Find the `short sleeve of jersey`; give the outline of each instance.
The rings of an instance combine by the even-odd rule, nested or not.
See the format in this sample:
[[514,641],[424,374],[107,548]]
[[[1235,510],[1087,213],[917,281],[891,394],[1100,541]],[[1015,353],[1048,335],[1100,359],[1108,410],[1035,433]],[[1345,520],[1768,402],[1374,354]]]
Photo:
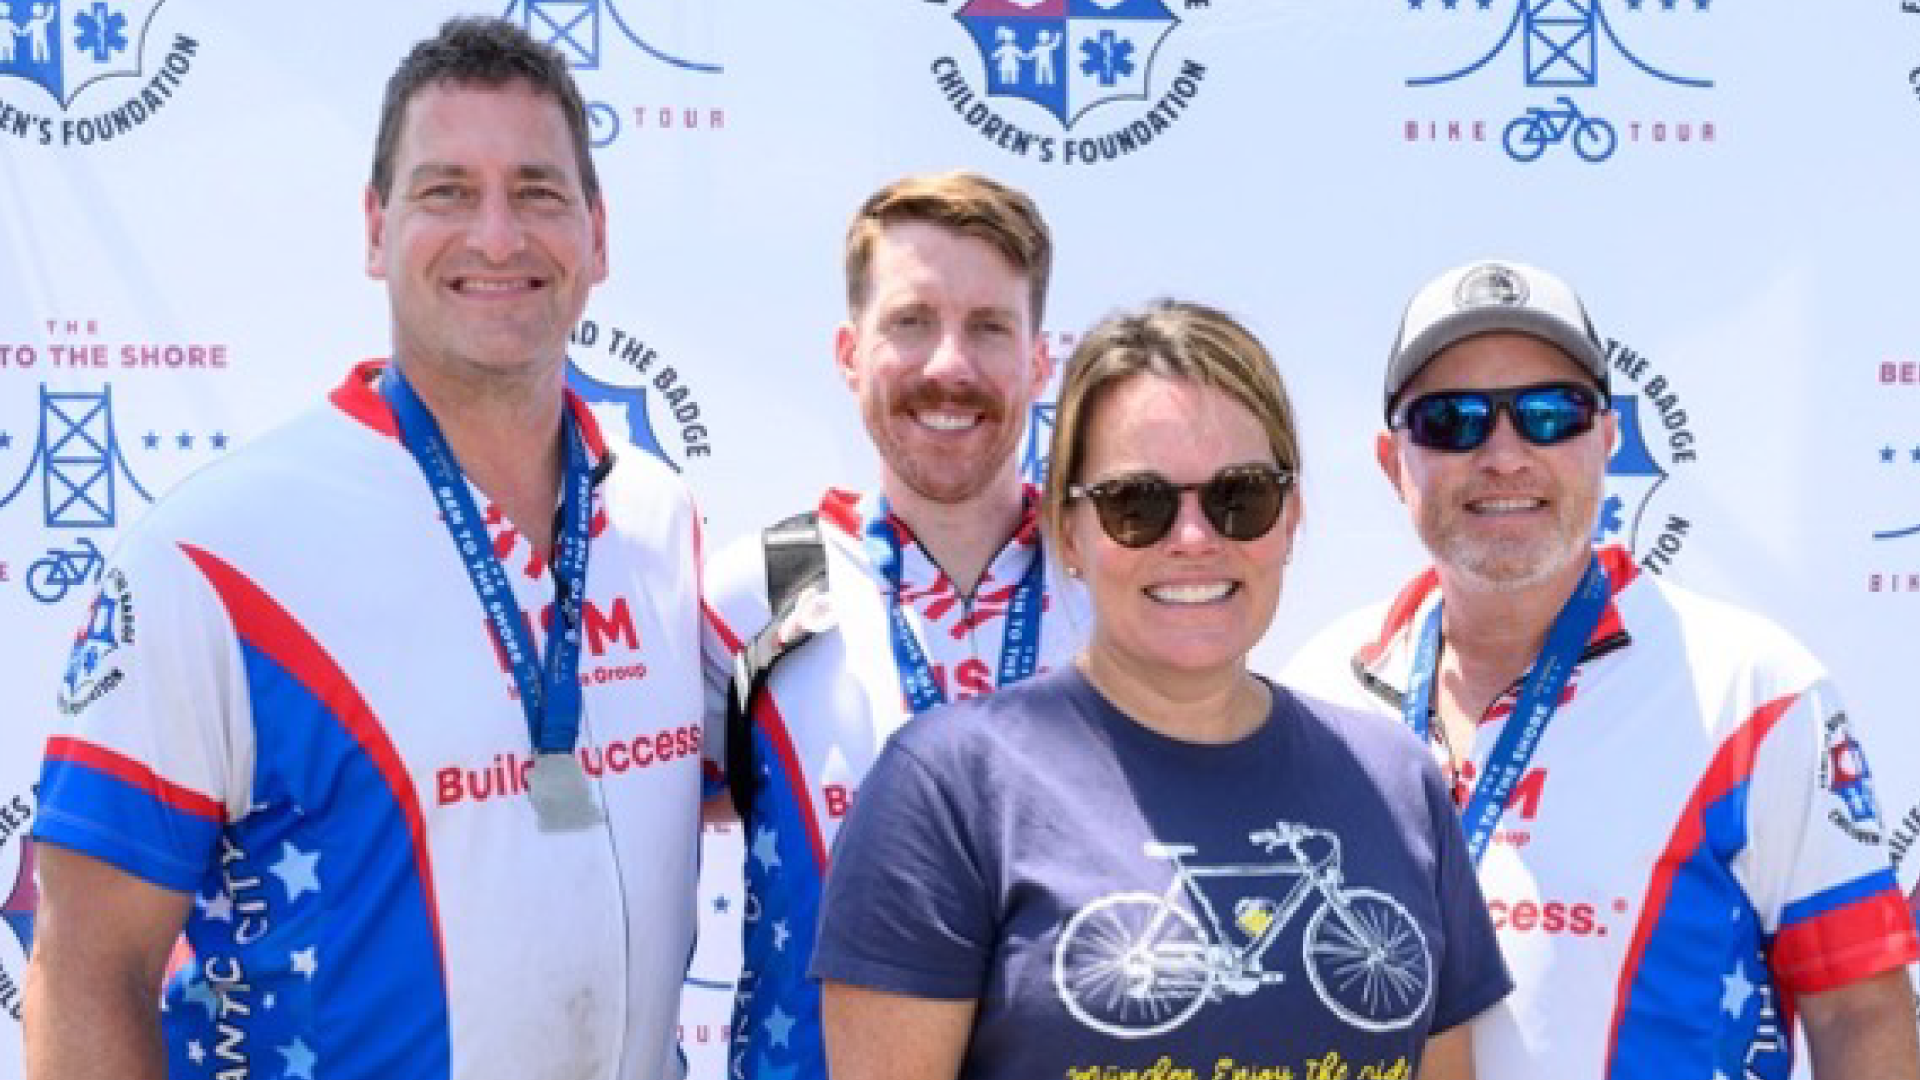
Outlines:
[[1747,801],[1749,893],[1764,926],[1773,937],[1771,965],[1784,986],[1799,993],[1834,989],[1920,958],[1914,919],[1894,880],[1864,750],[1855,739],[1833,684],[1820,674],[1799,694],[1784,694],[1758,707],[1755,724],[1765,724],[1768,710],[1781,710],[1754,757],[1753,788]]
[[197,889],[214,856],[222,823],[244,815],[249,804],[254,749],[244,667],[228,617],[197,559],[212,558],[187,546],[137,533],[117,553],[78,632],[57,692],[55,720],[43,763],[34,838],[95,857],[154,884],[181,891]]
[[945,776],[909,751],[897,736],[874,764],[835,845],[822,906],[823,915],[811,971],[815,978],[919,997],[950,999],[976,998],[983,990],[993,945],[995,900],[968,838],[956,778]]
[[1460,823],[1437,766],[1426,760],[1423,776],[1427,802],[1435,836],[1437,887],[1445,948],[1438,962],[1432,1031],[1438,1033],[1469,1021],[1504,998],[1514,987],[1500,952],[1497,933],[1487,909]]

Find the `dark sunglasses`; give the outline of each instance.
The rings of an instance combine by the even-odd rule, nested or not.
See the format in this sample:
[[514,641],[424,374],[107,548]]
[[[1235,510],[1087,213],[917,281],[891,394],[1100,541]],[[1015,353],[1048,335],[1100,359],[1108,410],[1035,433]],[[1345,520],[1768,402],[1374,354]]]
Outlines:
[[1176,484],[1155,473],[1128,474],[1092,484],[1068,486],[1067,500],[1086,498],[1092,502],[1104,532],[1119,545],[1136,549],[1148,547],[1162,540],[1171,530],[1178,515],[1181,494],[1188,491],[1197,492],[1202,513],[1222,538],[1242,542],[1255,540],[1267,534],[1277,521],[1294,477],[1290,470],[1266,463],[1229,466],[1202,483]]
[[1499,413],[1504,410],[1522,438],[1535,445],[1550,446],[1591,431],[1597,416],[1605,407],[1600,393],[1593,387],[1575,383],[1552,383],[1493,390],[1448,390],[1425,394],[1412,399],[1398,411],[1395,429],[1405,429],[1414,444],[1430,449],[1459,453],[1478,449],[1491,435]]

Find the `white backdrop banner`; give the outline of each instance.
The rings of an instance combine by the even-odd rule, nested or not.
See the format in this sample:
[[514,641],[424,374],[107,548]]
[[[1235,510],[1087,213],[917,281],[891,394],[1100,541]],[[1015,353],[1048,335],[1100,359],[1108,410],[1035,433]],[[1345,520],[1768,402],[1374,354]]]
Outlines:
[[[1495,253],[1557,269],[1580,286],[1609,345],[1625,425],[1600,528],[1654,572],[1763,611],[1792,628],[1834,669],[1866,745],[1904,887],[1920,879],[1920,728],[1910,689],[1920,622],[1920,316],[1910,271],[1920,242],[1911,184],[1920,171],[1920,10],[1900,0],[1788,5],[1689,0],[818,0],[804,5],[682,0],[499,0],[495,3],[218,4],[205,0],[0,0],[0,784],[0,1080],[17,1074],[20,984],[32,931],[31,789],[56,685],[89,677],[67,658],[117,534],[182,477],[302,408],[387,341],[383,289],[366,277],[361,203],[383,80],[406,48],[457,9],[509,16],[567,54],[588,97],[609,209],[613,271],[574,335],[576,382],[605,420],[680,470],[697,492],[717,544],[812,503],[823,485],[871,486],[873,460],[829,352],[844,302],[838,259],[847,216],[874,187],[905,172],[975,168],[1032,191],[1051,220],[1059,249],[1047,334],[1061,356],[1102,313],[1164,294],[1202,299],[1244,316],[1278,355],[1304,424],[1306,526],[1277,624],[1255,659],[1270,671],[1325,620],[1391,590],[1423,562],[1403,514],[1371,459],[1383,362],[1405,294],[1441,267]],[[705,862],[703,942],[688,978],[682,1035],[698,1077],[720,1078],[737,944],[739,836],[715,833]],[[353,588],[353,567],[315,567]],[[1039,406],[1032,427],[1043,443],[1052,413]]]

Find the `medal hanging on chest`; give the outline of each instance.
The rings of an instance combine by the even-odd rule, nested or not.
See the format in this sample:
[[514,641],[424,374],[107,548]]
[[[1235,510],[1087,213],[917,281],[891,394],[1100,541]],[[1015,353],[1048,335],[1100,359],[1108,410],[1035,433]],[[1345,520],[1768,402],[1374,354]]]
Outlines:
[[404,380],[397,366],[389,363],[380,387],[393,412],[402,442],[417,460],[516,684],[535,758],[529,782],[530,798],[542,832],[577,832],[605,820],[575,750],[584,705],[578,678],[582,597],[586,587],[591,508],[592,476],[583,442],[570,411],[563,406],[561,436],[563,445],[562,498],[552,569],[557,594],[544,657],[538,655],[529,625],[512,593],[511,579],[495,553],[470,490],[434,418]]
[[537,753],[529,780],[529,793],[542,829],[546,831],[575,831],[587,828],[603,820],[603,813],[593,800],[584,768],[575,753]]

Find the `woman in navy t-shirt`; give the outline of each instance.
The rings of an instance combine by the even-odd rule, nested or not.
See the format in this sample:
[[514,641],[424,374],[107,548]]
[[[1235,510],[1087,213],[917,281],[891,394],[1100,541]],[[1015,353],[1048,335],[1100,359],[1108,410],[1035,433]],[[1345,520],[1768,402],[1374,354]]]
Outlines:
[[824,981],[824,1030],[834,1080],[1040,1080],[1317,1080],[1472,1076],[1467,1023],[1511,988],[1446,789],[1432,761],[1400,726],[1303,699],[1247,671],[1247,654],[1271,624],[1298,518],[1298,440],[1282,381],[1262,345],[1229,316],[1195,304],[1164,302],[1095,327],[1072,357],[1058,403],[1044,518],[1063,571],[1085,578],[1096,614],[1092,642],[1072,667],[922,716],[896,735],[862,786],[833,854],[813,972]]

